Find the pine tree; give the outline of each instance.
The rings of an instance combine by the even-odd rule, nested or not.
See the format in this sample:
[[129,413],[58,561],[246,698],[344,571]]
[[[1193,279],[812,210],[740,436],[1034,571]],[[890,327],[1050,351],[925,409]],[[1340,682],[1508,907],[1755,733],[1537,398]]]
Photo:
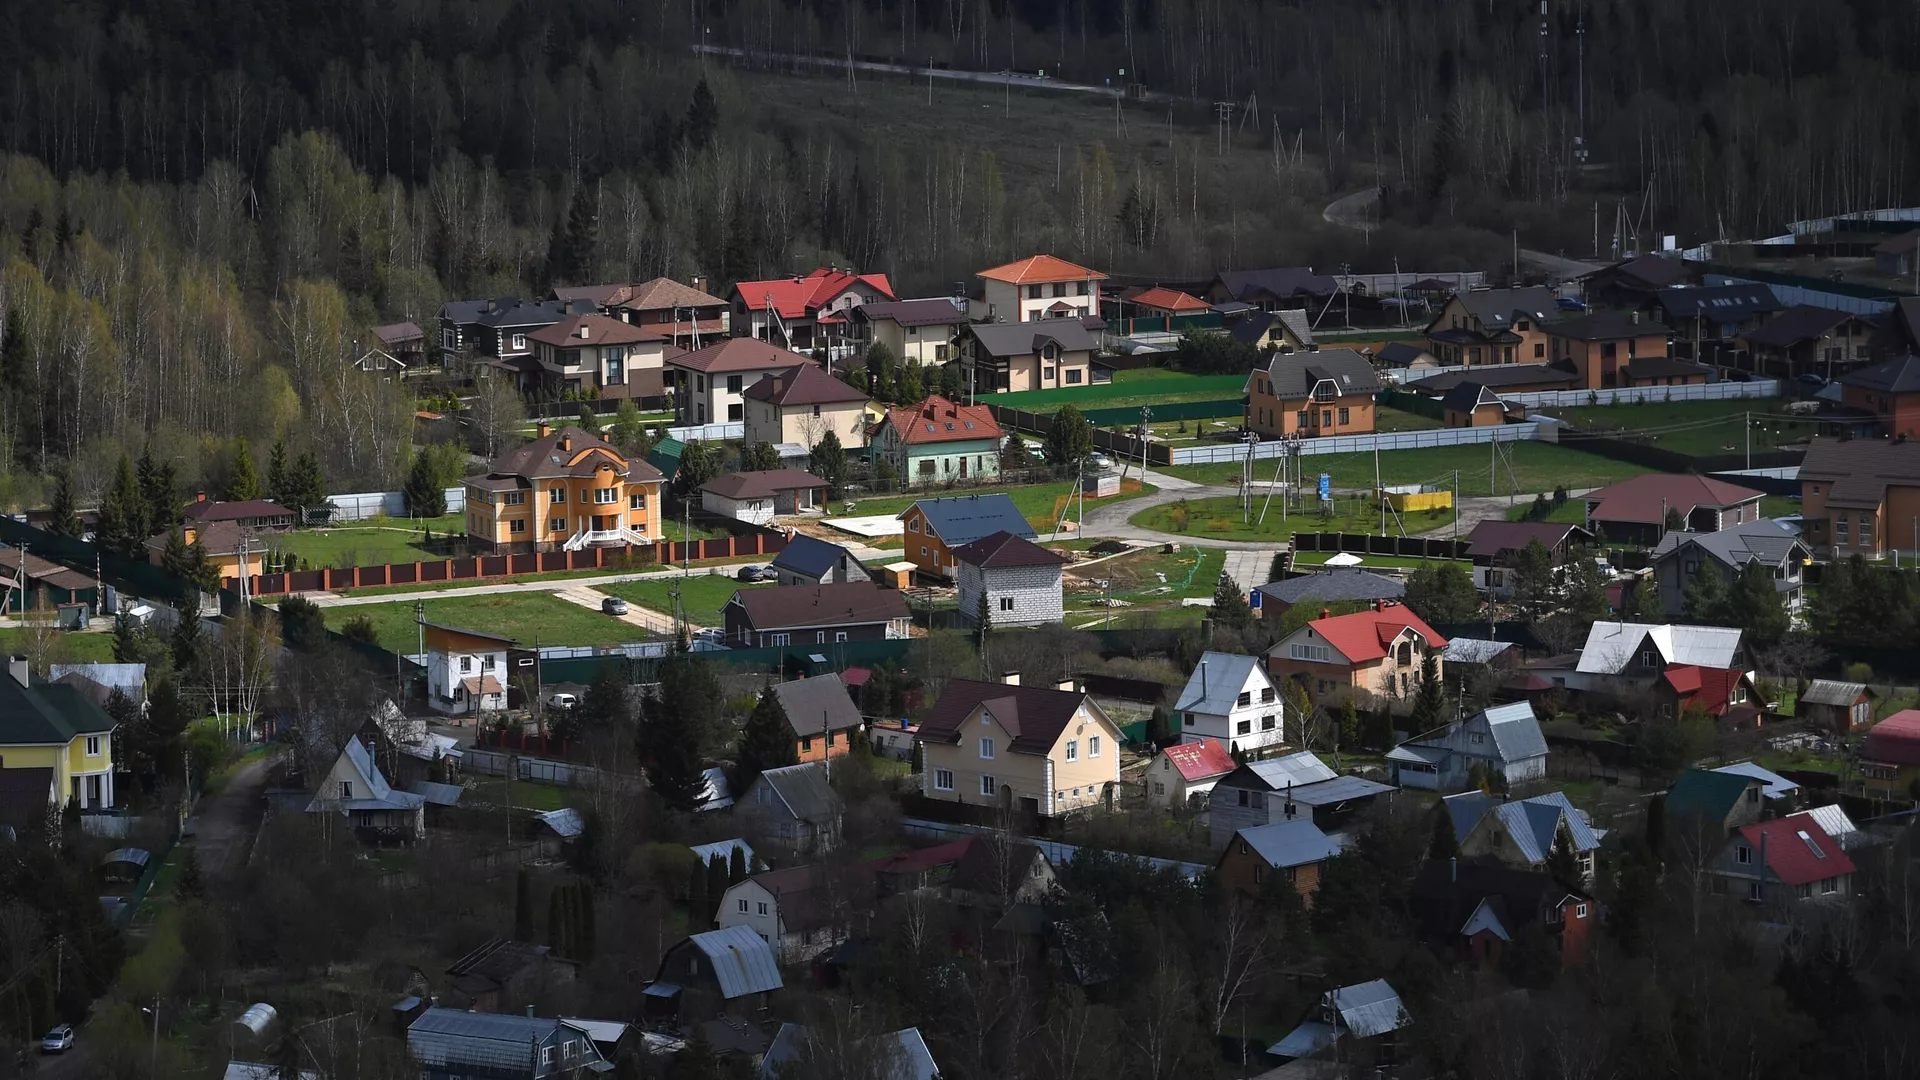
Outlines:
[[403,489],[408,515],[415,518],[433,518],[443,516],[446,512],[445,492],[434,472],[429,456],[423,452],[415,456]]
[[198,612],[189,608],[180,608],[175,610],[177,616],[170,643],[174,671],[190,677],[195,673],[202,655],[201,622]]
[[911,775],[921,775],[924,770],[924,759],[920,742],[917,738],[913,743],[909,765]]
[[640,730],[638,747],[651,788],[671,810],[692,812],[706,799],[704,769],[699,749],[707,732],[717,724],[719,703],[724,695],[708,664],[681,647],[662,660],[658,669],[659,684],[647,703],[646,722]]
[[328,502],[324,476],[317,456],[310,450],[301,453],[294,468],[290,490],[287,496],[292,502],[283,504],[299,511],[323,507]]
[[744,847],[736,844],[732,849],[730,854],[728,874],[729,885],[736,884],[745,879],[750,872]]
[[1217,581],[1212,610],[1212,616],[1216,624],[1242,630],[1252,625],[1254,617],[1246,598],[1235,581],[1224,570]]
[[571,909],[564,887],[555,887],[548,893],[547,946],[557,956],[570,958],[570,948],[573,931],[571,924]]
[[1443,705],[1443,689],[1438,672],[1438,658],[1434,650],[1426,650],[1422,655],[1420,680],[1410,717],[1412,729],[1416,734],[1432,730],[1440,724]]
[[899,395],[895,382],[897,362],[892,350],[883,342],[876,340],[868,348],[864,356],[865,369],[868,376],[868,393],[876,399],[886,402],[895,402],[903,400]]
[[586,182],[576,184],[571,197],[554,268],[554,285],[581,285],[589,282],[598,263],[599,229],[598,212],[594,193]]
[[1054,415],[1045,439],[1046,462],[1054,469],[1073,471],[1093,453],[1091,425],[1076,407],[1070,404],[1061,406]]
[[597,944],[596,911],[593,884],[584,878],[575,883],[577,914],[577,959],[583,963],[590,962],[595,955]]
[[640,453],[639,449],[646,435],[638,407],[630,397],[619,404],[612,427],[612,441],[621,449],[629,453]]
[[82,527],[78,517],[77,505],[70,474],[63,470],[56,477],[54,490],[50,505],[48,530],[57,536],[79,537],[82,533]]
[[1722,625],[1729,622],[1729,599],[1725,581],[1715,565],[1703,559],[1699,569],[1685,590],[1683,602],[1684,617],[1688,623],[1698,625]]
[[707,866],[696,859],[690,866],[688,884],[688,933],[699,933],[711,928],[714,914],[714,902],[709,897],[707,887]]
[[898,383],[900,397],[903,402],[914,403],[922,400],[926,393],[924,373],[917,358],[909,358],[901,371]]
[[151,460],[151,469],[144,468],[139,479],[141,492],[147,508],[147,528],[150,534],[169,528],[180,521],[179,485],[176,466],[171,462],[151,459],[150,452],[142,457],[143,464]]
[[1578,858],[1573,848],[1570,831],[1563,827],[1556,832],[1555,840],[1546,860],[1545,868],[1550,877],[1564,887],[1577,890],[1585,887]]
[[741,470],[745,472],[772,471],[781,468],[778,452],[770,442],[760,440],[749,445],[743,454]]
[[715,852],[706,863],[707,892],[710,902],[716,905],[720,903],[728,887],[728,864],[726,858]]
[[95,539],[103,547],[119,555],[131,557],[146,539],[146,506],[141,496],[131,460],[123,453],[120,457],[113,482],[101,506]]
[[717,102],[704,75],[694,88],[690,104],[681,129],[681,137],[694,151],[703,150],[711,144],[717,132],[719,113]]
[[828,485],[828,499],[837,499],[847,472],[847,458],[843,445],[835,432],[828,430],[810,450],[810,471]]
[[1456,857],[1459,853],[1457,836],[1451,816],[1444,805],[1435,807],[1432,815],[1433,821],[1429,842],[1428,857],[1432,859],[1443,859]]
[[743,791],[766,770],[797,764],[798,759],[793,727],[789,722],[770,684],[765,686],[754,708],[743,725],[735,757],[737,768],[736,782]]
[[237,440],[228,484],[225,493],[225,498],[230,501],[244,501],[261,498],[261,484],[253,463],[247,441],[243,438]]
[[290,505],[292,477],[288,447],[283,439],[276,439],[271,447],[266,479],[265,498],[285,506]]
[[1156,704],[1150,715],[1147,726],[1147,741],[1156,748],[1170,744],[1173,738],[1170,713],[1164,704]]
[[534,935],[534,920],[531,871],[523,866],[517,871],[513,940],[521,942],[532,942]]

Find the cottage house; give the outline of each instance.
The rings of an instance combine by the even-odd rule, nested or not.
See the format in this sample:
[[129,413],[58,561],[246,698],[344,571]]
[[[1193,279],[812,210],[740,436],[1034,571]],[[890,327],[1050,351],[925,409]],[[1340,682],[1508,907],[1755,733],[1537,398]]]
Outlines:
[[850,582],[824,585],[742,589],[736,592],[721,611],[726,642],[737,647],[760,648],[903,639],[908,638],[911,615],[902,592],[870,582]]
[[[938,1080],[941,1074],[918,1028],[911,1027],[875,1036],[849,1051],[851,1058],[871,1065],[871,1080]],[[756,1080],[774,1080],[795,1074],[801,1062],[812,1060],[836,1061],[827,1045],[809,1027],[791,1023],[782,1023],[760,1064]]]
[[1302,309],[1270,311],[1253,310],[1224,320],[1224,329],[1233,338],[1263,353],[1270,350],[1281,353],[1312,351],[1316,346],[1308,312]]
[[43,824],[49,806],[73,805],[80,809],[107,809],[118,805],[114,785],[116,720],[72,685],[34,681],[26,655],[9,656],[7,674],[0,677],[0,787],[4,787],[0,810],[17,827]]
[[444,1007],[428,1007],[407,1028],[407,1050],[422,1080],[459,1080],[479,1076],[508,1080],[574,1080],[611,1071],[611,1064],[603,1058],[589,1030],[575,1022],[514,1014],[499,1014]]
[[436,711],[451,715],[501,711],[507,708],[508,650],[515,644],[513,639],[476,630],[435,624],[421,624],[425,641],[428,705]]
[[1011,323],[971,323],[963,328],[958,347],[968,390],[973,395],[1004,391],[1048,390],[1092,384],[1092,357],[1100,350],[1100,340],[1077,319],[1048,319],[1038,325]]
[[1211,790],[1220,779],[1232,773],[1238,766],[1222,742],[1215,739],[1205,738],[1163,747],[1156,754],[1143,775],[1148,803],[1158,808],[1205,809]]
[[1681,830],[1702,829],[1716,838],[1742,826],[1758,822],[1764,814],[1764,793],[1767,781],[1741,773],[1689,768],[1669,787],[1664,799],[1666,819]]
[[1712,380],[1712,368],[1670,357],[1670,329],[1635,312],[1599,311],[1585,316],[1549,325],[1545,331],[1550,341],[1552,365],[1574,371],[1577,377],[1572,389],[1594,390],[1653,385],[1698,385]]
[[1920,551],[1920,440],[1849,440],[1814,438],[1800,467],[1798,477],[1802,494],[1801,514],[1804,540],[1819,554],[1835,560],[1854,554],[1878,560],[1902,548],[1903,540],[1911,557]]
[[1304,906],[1311,908],[1318,886],[1320,865],[1341,853],[1341,846],[1310,821],[1298,819],[1241,828],[1230,838],[1215,866],[1219,882],[1231,891],[1257,899],[1275,878],[1299,892]]
[[953,359],[956,340],[968,322],[965,299],[944,297],[863,304],[853,310],[850,322],[850,337],[856,346],[863,349],[875,343],[883,344],[903,363],[916,362],[922,365],[943,364]]
[[1588,493],[1582,497],[1587,505],[1587,530],[1604,533],[1609,541],[1653,547],[1665,536],[1669,515],[1677,515],[1686,531],[1705,533],[1761,520],[1759,491],[1698,475],[1645,474]]
[[716,515],[755,525],[767,525],[777,517],[821,512],[826,500],[827,482],[801,469],[783,469],[728,473],[714,478],[701,486],[702,509]]
[[1689,270],[1682,260],[1663,255],[1650,253],[1631,257],[1586,274],[1579,279],[1586,299],[1590,304],[1631,309],[1642,309],[1648,306],[1661,291],[1680,285],[1689,279]]
[[1865,683],[1818,679],[1812,681],[1796,701],[1796,717],[1814,727],[1843,736],[1865,731],[1872,724],[1875,694]]
[[1758,716],[1744,717],[1744,712],[1753,709],[1757,691],[1754,673],[1742,667],[1715,668],[1696,665],[1674,664],[1668,666],[1652,687],[1662,716],[1677,717],[1693,709],[1713,717],[1747,721],[1738,726],[1758,726]]
[[1476,587],[1498,599],[1509,599],[1514,593],[1513,567],[1518,557],[1533,541],[1538,540],[1547,551],[1554,566],[1562,566],[1572,558],[1576,548],[1592,541],[1592,533],[1576,525],[1551,522],[1484,520],[1477,523],[1465,538],[1467,545],[1465,553],[1473,565],[1472,573]]
[[1847,785],[1853,793],[1888,800],[1910,800],[1920,781],[1920,710],[1906,709],[1889,715],[1871,727],[1859,752],[1858,778]]
[[1476,777],[1491,779],[1498,776],[1507,786],[1545,779],[1549,749],[1530,704],[1522,702],[1486,708],[1472,716],[1406,741],[1389,752],[1386,758],[1393,781],[1401,787],[1454,792],[1477,786]]
[[1317,273],[1310,267],[1288,267],[1238,271],[1221,271],[1203,291],[1203,297],[1214,306],[1240,302],[1264,313],[1308,307],[1324,307],[1326,302],[1340,291],[1339,282],[1331,276]]
[[669,336],[655,328],[627,323],[601,314],[574,314],[528,334],[536,364],[527,370],[520,385],[522,391],[541,395],[541,400],[561,400],[567,394],[656,402],[664,399],[664,357],[671,347]]
[[767,1007],[770,995],[784,985],[772,946],[747,926],[737,926],[692,935],[672,946],[663,954],[655,978],[642,992],[648,1016],[658,1018],[676,1017],[683,1022],[724,1014],[756,1016]]
[[1031,815],[1054,817],[1098,807],[1119,779],[1121,732],[1092,699],[1080,691],[1020,685],[1016,674],[1006,682],[951,679],[920,728],[923,762],[920,792],[928,798],[990,808],[1010,806]]
[[572,424],[554,430],[543,422],[534,441],[493,459],[485,473],[464,479],[466,524],[469,546],[488,554],[539,552],[653,544],[662,534],[660,496],[664,478],[650,463],[632,459],[605,440]]
[[1792,816],[1738,827],[1717,852],[1710,866],[1716,891],[1757,904],[1827,903],[1844,901],[1853,894],[1854,863],[1842,845],[1810,817]]
[[949,549],[957,590],[959,616],[978,627],[983,617],[989,628],[1027,627],[1058,623],[1063,619],[1062,569],[1066,558],[1017,535],[1001,531]]
[[1244,419],[1248,429],[1266,438],[1367,434],[1375,431],[1374,396],[1383,387],[1367,358],[1350,349],[1339,348],[1310,352],[1276,353],[1249,376]]
[[1037,255],[979,272],[980,298],[968,313],[975,320],[1008,324],[1056,319],[1074,319],[1098,315],[1099,283],[1106,275],[1049,255]]
[[892,462],[897,476],[906,484],[948,483],[969,479],[990,479],[998,476],[1004,431],[985,405],[960,405],[936,394],[914,406],[888,409],[870,441],[872,457]]
[[1280,699],[1278,689],[1256,656],[1209,651],[1204,653],[1175,701],[1174,710],[1180,717],[1182,742],[1214,741],[1230,752],[1256,757],[1285,745],[1284,703]]
[[758,834],[795,853],[803,855],[828,851],[837,846],[841,830],[842,808],[839,798],[830,788],[825,764],[814,762],[767,770],[754,780],[736,806],[737,813],[751,821]]
[[1774,772],[1748,760],[1744,760],[1715,768],[1715,772],[1741,776],[1761,781],[1763,801],[1770,816],[1792,808],[1799,799],[1801,791],[1799,785]]
[[574,982],[577,972],[575,964],[555,957],[547,946],[495,937],[455,961],[446,970],[445,1002],[455,1007],[482,1012],[516,1012],[561,986]]
[[847,337],[848,318],[854,308],[896,299],[893,287],[885,274],[858,274],[835,268],[819,268],[802,277],[737,283],[730,295],[732,334],[781,344],[790,349],[807,351],[819,347],[835,348]]
[[1057,876],[1046,856],[1036,844],[994,833],[972,837],[953,866],[945,884],[948,900],[963,907],[982,908],[991,913],[1000,913],[1015,905],[1045,903],[1056,888]]
[[1613,691],[1651,689],[1670,666],[1683,665],[1724,670],[1743,668],[1746,657],[1741,631],[1735,628],[1600,620],[1593,624],[1573,670],[1559,676],[1560,684],[1575,690],[1602,690]]
[[1398,602],[1404,598],[1406,587],[1400,579],[1370,572],[1358,567],[1332,567],[1262,585],[1253,591],[1258,596],[1255,605],[1263,619],[1277,622],[1292,608],[1303,605],[1312,608],[1359,604],[1369,606],[1381,600]]
[[718,900],[714,921],[721,930],[742,926],[772,945],[781,964],[793,964],[808,960],[845,940],[863,900],[871,898],[872,880],[862,869],[839,875],[822,865],[807,865],[755,874],[731,886]]
[[1389,795],[1396,789],[1361,776],[1337,774],[1310,751],[1245,763],[1217,782],[1209,793],[1208,810],[1210,838],[1215,848],[1223,847],[1238,830],[1275,822],[1306,819],[1328,831],[1335,831],[1347,819],[1372,804],[1379,796]]
[[233,501],[207,500],[203,492],[182,511],[182,522],[189,527],[205,527],[218,522],[228,522],[259,532],[280,531],[293,528],[298,523],[296,512],[269,499],[257,499]]
[[[1353,695],[1392,699],[1411,696],[1416,689],[1426,653],[1442,654],[1448,643],[1409,608],[1381,600],[1370,610],[1316,619],[1276,643],[1265,655],[1270,676],[1296,681],[1316,705],[1338,704]],[[1436,655],[1436,672],[1444,678],[1444,657]]]
[[1816,375],[1830,380],[1852,368],[1863,366],[1870,361],[1874,327],[1871,321],[1859,314],[1799,303],[1779,312],[1756,328],[1742,333],[1735,343],[1746,350],[1744,369],[1760,376],[1786,381],[1805,375]]
[[344,816],[347,825],[362,837],[373,840],[417,841],[425,837],[425,798],[422,794],[394,789],[373,760],[367,745],[358,737],[350,738],[328,771],[318,781],[304,812]]
[[862,717],[839,673],[782,682],[771,687],[775,698],[794,735],[798,762],[817,761],[847,753],[851,748],[852,733],[863,726]]
[[1742,335],[1757,329],[1767,317],[1783,309],[1770,286],[1760,283],[1733,283],[1714,286],[1672,286],[1660,289],[1656,298],[1660,317],[1673,330],[1673,349],[1677,358],[1719,363],[1727,367],[1738,367],[1731,346]]
[[1461,858],[1484,858],[1522,869],[1542,869],[1556,844],[1564,840],[1571,848],[1584,880],[1591,881],[1595,855],[1602,837],[1563,792],[1551,792],[1525,799],[1504,801],[1477,790],[1443,797],[1440,812],[1448,815]]
[[1908,351],[1872,366],[1859,368],[1838,375],[1835,380],[1841,387],[1841,405],[1855,414],[1872,418],[1878,434],[1897,439],[1920,439],[1920,355]]
[[812,586],[873,580],[864,565],[844,547],[801,533],[795,533],[770,564],[777,576],[777,584],[784,586]]
[[1706,533],[1668,532],[1653,551],[1654,583],[1661,608],[1670,618],[1683,614],[1687,592],[1702,573],[1717,574],[1725,591],[1730,592],[1748,563],[1757,563],[1768,573],[1789,615],[1798,615],[1803,605],[1803,567],[1810,562],[1813,550],[1800,540],[1797,531],[1767,518]]
[[1000,533],[1031,541],[1037,538],[1037,533],[1008,495],[1000,493],[919,499],[899,516],[903,523],[906,558],[921,572],[933,577],[950,578],[957,576],[958,567],[951,550]]
[[810,356],[748,337],[734,337],[667,359],[664,374],[673,392],[677,422],[684,425],[744,423],[746,416],[745,390],[766,378],[785,375],[802,366],[820,367]]
[[815,364],[808,363],[758,378],[743,391],[745,424],[743,441],[748,445],[764,442],[777,446],[794,445],[811,450],[831,432],[845,449],[866,446],[867,410],[871,400],[865,392],[837,378]]
[[1393,989],[1382,979],[1326,991],[1312,1016],[1266,1050],[1268,1054],[1287,1059],[1318,1058],[1329,1054],[1345,1065],[1366,1070],[1375,1063],[1394,1061],[1398,1056],[1393,1044],[1394,1033],[1412,1024],[1412,1018]]
[[1430,859],[1413,879],[1408,904],[1423,938],[1446,954],[1488,966],[1498,966],[1507,948],[1530,926],[1542,927],[1564,966],[1582,963],[1599,919],[1599,906],[1590,895],[1570,889],[1547,874],[1478,859]]
[[1211,308],[1207,301],[1175,288],[1155,285],[1124,288],[1111,300],[1103,304],[1103,315],[1111,312],[1111,318],[1162,318],[1208,314]]
[[[1482,383],[1462,380],[1446,392],[1441,399],[1444,426],[1450,428],[1500,426],[1510,421],[1509,406],[1498,394]],[[1511,419],[1520,419],[1517,414]]]
[[[529,335],[570,315],[590,314],[595,306],[588,300],[531,301],[514,298],[450,301],[439,310],[441,367],[454,374],[469,373],[480,376],[499,372],[517,380],[535,367]],[[470,358],[474,365],[471,371],[463,366]]]
[[663,277],[624,287],[624,294],[610,295],[602,306],[605,312],[630,324],[651,328],[668,335],[675,347],[692,350],[730,333],[730,309],[726,301],[704,291],[705,279],[695,276],[687,284]]
[[1446,366],[1545,364],[1548,358],[1544,326],[1558,311],[1555,295],[1544,286],[1510,289],[1474,289],[1455,293],[1424,330],[1429,349]]

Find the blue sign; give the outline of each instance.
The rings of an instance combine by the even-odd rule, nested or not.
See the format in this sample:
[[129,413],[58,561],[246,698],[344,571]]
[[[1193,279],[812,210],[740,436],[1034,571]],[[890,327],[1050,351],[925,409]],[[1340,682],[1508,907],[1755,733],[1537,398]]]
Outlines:
[[1319,474],[1318,483],[1318,493],[1321,501],[1331,501],[1330,482],[1330,474]]

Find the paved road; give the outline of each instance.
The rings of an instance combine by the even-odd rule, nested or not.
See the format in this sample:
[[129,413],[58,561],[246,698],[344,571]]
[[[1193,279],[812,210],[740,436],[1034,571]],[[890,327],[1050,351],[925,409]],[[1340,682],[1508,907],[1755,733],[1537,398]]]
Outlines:
[[[630,603],[626,614],[611,617],[659,635],[671,636],[677,631],[671,615]],[[590,587],[581,586],[554,591],[555,598],[597,611],[601,610],[601,604],[608,595]],[[696,631],[702,627],[690,622],[690,629]]]
[[[1093,95],[1111,98],[1121,97],[1124,88],[1067,82],[1054,78],[1014,71],[988,72],[837,58],[776,53],[719,46],[693,45],[696,54],[760,63],[771,63],[792,67],[809,66],[832,70],[907,75],[923,81],[930,76],[935,79]],[[1203,99],[1150,91],[1139,100],[1164,102],[1175,101],[1199,102]]]
[[1230,549],[1226,552],[1224,570],[1243,592],[1251,593],[1255,589],[1273,580],[1272,570],[1275,557],[1286,549],[1285,545],[1274,547]]

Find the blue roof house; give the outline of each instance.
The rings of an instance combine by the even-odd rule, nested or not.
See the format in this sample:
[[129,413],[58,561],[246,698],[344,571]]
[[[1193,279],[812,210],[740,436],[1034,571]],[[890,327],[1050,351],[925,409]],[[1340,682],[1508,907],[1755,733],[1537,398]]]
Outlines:
[[1556,842],[1564,835],[1572,848],[1584,878],[1591,882],[1594,855],[1606,833],[1591,826],[1584,813],[1576,808],[1563,792],[1550,792],[1522,800],[1503,801],[1479,790],[1443,797],[1441,811],[1451,818],[1461,857],[1483,857],[1521,869],[1542,869]]
[[792,536],[787,545],[770,563],[780,586],[813,585],[871,581],[864,566],[844,547],[799,532]]
[[956,563],[950,550],[1001,532],[1027,540],[1037,540],[1037,533],[1009,496],[1003,492],[918,500],[899,516],[904,526],[905,556],[922,573],[942,578],[954,578]]
[[436,1007],[425,1010],[407,1029],[408,1050],[424,1080],[458,1080],[469,1077],[487,1077],[502,1080],[539,1080],[582,1077],[611,1071],[611,1065],[603,1060],[589,1031],[569,1021],[514,1014],[495,1014]]
[[642,991],[649,1017],[677,1017],[683,1022],[709,1018],[721,1014],[749,1014],[766,1006],[770,994],[784,986],[772,946],[749,926],[740,925],[693,935],[668,949],[661,959],[655,980]]
[[1548,747],[1529,702],[1520,702],[1491,708],[1410,739],[1386,755],[1394,782],[1405,787],[1456,793],[1476,786],[1473,775],[1476,765],[1483,775],[1503,777],[1508,785],[1545,779]]

